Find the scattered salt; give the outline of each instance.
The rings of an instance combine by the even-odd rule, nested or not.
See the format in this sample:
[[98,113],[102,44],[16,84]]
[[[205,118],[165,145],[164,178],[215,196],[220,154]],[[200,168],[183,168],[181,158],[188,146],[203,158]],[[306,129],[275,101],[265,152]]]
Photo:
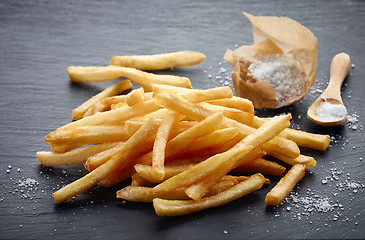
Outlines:
[[339,120],[342,117],[347,115],[347,112],[346,107],[340,104],[333,104],[325,101],[320,104],[316,110],[316,115],[317,119],[321,121],[328,122]]
[[277,54],[273,55],[269,55],[253,61],[248,68],[248,76],[252,76],[254,78],[259,81],[270,81],[271,84],[275,92],[278,103],[277,107],[281,107],[284,106],[287,99],[297,96],[301,94],[300,90],[303,89],[306,83],[304,74],[300,71],[296,62],[292,55],[282,55]]

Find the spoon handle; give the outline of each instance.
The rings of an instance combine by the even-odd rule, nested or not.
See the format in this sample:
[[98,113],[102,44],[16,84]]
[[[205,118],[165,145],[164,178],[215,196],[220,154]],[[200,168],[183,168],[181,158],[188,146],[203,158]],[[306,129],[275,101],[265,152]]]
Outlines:
[[334,56],[332,60],[330,72],[330,80],[328,86],[324,92],[323,91],[322,97],[327,98],[334,98],[340,100],[342,103],[341,94],[341,87],[344,80],[349,70],[351,61],[349,55],[345,53],[339,53]]

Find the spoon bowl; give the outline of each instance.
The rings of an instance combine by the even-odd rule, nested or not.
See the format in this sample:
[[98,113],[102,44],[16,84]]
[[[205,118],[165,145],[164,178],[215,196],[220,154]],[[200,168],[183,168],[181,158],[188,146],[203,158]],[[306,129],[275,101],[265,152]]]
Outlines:
[[330,121],[326,121],[319,119],[316,112],[318,107],[324,102],[327,102],[332,104],[336,104],[343,105],[343,102],[341,96],[341,87],[344,80],[349,70],[351,60],[349,55],[345,53],[340,53],[335,55],[332,61],[331,65],[330,76],[330,80],[328,85],[326,89],[309,108],[307,112],[307,118],[316,124],[327,127],[331,127],[336,126],[343,124],[346,120],[346,115],[339,118],[335,120]]

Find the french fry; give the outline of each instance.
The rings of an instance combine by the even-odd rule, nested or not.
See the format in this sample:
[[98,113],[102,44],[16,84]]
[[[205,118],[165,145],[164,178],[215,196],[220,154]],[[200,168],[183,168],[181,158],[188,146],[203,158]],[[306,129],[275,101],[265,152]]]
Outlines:
[[175,94],[190,91],[195,91],[194,89],[188,88],[178,87],[169,85],[161,84],[152,84],[153,92],[153,96],[154,98],[157,94],[164,93]]
[[208,103],[215,105],[238,109],[244,112],[248,112],[249,113],[254,114],[254,108],[253,103],[249,100],[244,98],[233,96],[232,98],[220,99],[209,101]]
[[164,167],[165,154],[166,146],[170,132],[174,124],[182,119],[185,116],[180,116],[174,112],[169,112],[164,118],[161,123],[156,134],[156,136],[153,148],[152,159],[152,167],[151,174],[155,179],[159,180],[163,179],[165,174]]
[[284,156],[280,154],[273,154],[273,156],[291,165],[299,164],[303,164],[307,166],[308,167],[312,167],[316,165],[316,162],[314,158],[309,156],[302,155],[302,154],[300,155],[296,158],[291,158]]
[[[175,199],[183,200],[187,200],[190,198],[184,193],[185,188],[176,189],[172,191],[166,193],[158,194],[160,193],[155,194],[151,194],[151,188],[142,186],[128,186],[116,192],[117,198],[121,198],[129,201],[140,202],[153,202],[153,199],[157,198],[164,199],[177,200]],[[212,196],[220,193],[234,186],[236,184],[232,181],[223,181],[216,184],[207,194],[207,196]]]
[[245,112],[242,111],[234,108],[230,108],[222,106],[210,104],[205,102],[203,102],[199,104],[199,105],[210,111],[215,112],[222,112],[225,117],[232,119],[236,121],[244,124],[252,121],[254,116],[251,113]]
[[315,134],[289,128],[285,130],[288,139],[293,141],[297,143],[299,146],[308,147],[312,149],[323,151],[325,151],[328,147],[330,143],[330,137],[329,135]]
[[229,162],[233,166],[239,162],[241,166],[243,157],[253,149],[268,141],[284,129],[289,126],[290,114],[289,115],[276,117],[264,124],[256,131],[249,135],[231,149],[223,153],[216,155],[173,177],[154,187],[152,191],[159,192],[164,192],[181,187],[187,186],[213,173]]
[[45,141],[51,145],[55,145],[64,143],[65,144],[71,144],[76,143],[85,145],[90,144],[110,142],[117,141],[125,141],[132,135],[128,135],[126,130],[124,126],[98,126],[85,126],[77,128],[68,129],[56,131],[55,134],[46,136]]
[[126,102],[128,106],[132,106],[140,102],[144,101],[145,98],[145,94],[143,88],[139,88],[139,89],[134,90],[127,94],[126,97]]
[[114,142],[110,143],[107,143],[89,146],[71,151],[64,153],[58,153],[46,151],[40,151],[36,153],[38,160],[45,166],[64,166],[83,163],[89,158],[87,157],[93,156],[93,155],[111,148],[120,143],[118,142]]
[[124,80],[122,81],[114,84],[104,90],[98,94],[92,97],[81,105],[75,109],[73,110],[72,115],[73,120],[77,120],[81,119],[89,108],[93,105],[99,101],[108,97],[114,96],[119,94],[128,89],[132,89],[132,83],[128,80]]
[[178,67],[182,67],[194,65],[198,64],[204,60],[205,60],[205,55],[199,52],[189,51],[180,51],[178,52],[174,52],[162,54],[148,55],[121,56],[116,56],[112,57],[110,61],[110,65],[116,65],[118,66],[135,68],[140,70],[144,70],[151,71],[168,69]]
[[[196,104],[190,102],[178,96],[171,95],[165,94],[159,94],[155,99],[157,104],[164,107],[183,115],[187,116],[195,120],[199,121],[214,113]],[[267,142],[263,145],[264,150],[269,154],[274,153],[279,153],[286,156],[291,158],[295,158],[299,156],[300,151],[297,145],[293,142],[287,139],[276,136],[271,141]],[[255,131],[255,129],[246,125],[225,117],[224,116],[222,123],[222,127],[236,127],[239,129],[238,134],[239,137],[244,138],[251,133]]]
[[93,105],[87,110],[83,116],[83,117],[87,117],[95,114],[99,112],[102,112],[112,110],[112,106],[116,104],[125,104],[125,101],[126,95],[121,95],[117,96],[109,97],[99,101]]
[[63,144],[50,145],[51,151],[55,153],[65,153],[71,150],[84,146],[84,144],[82,143],[72,143],[74,144],[66,143],[61,143]]
[[142,127],[124,144],[122,149],[115,154],[110,160],[93,171],[83,177],[64,187],[53,193],[53,197],[58,204],[67,200],[81,193],[94,186],[103,179],[108,176],[108,174],[118,169],[122,165],[128,163],[128,158],[136,146],[147,139],[150,135],[154,133],[158,126],[158,122],[152,118]]
[[305,173],[306,165],[302,164],[295,164],[288,172],[278,183],[266,196],[265,201],[266,204],[270,205],[277,206],[287,197],[298,182],[304,177]]
[[276,176],[280,176],[285,172],[286,168],[278,163],[261,158],[258,158],[254,160],[239,166],[232,170],[234,172],[259,172],[263,174],[271,175]]
[[230,87],[219,87],[210,89],[202,90],[197,90],[184,92],[178,93],[178,97],[179,96],[188,101],[193,103],[197,103],[202,102],[214,100],[227,98],[231,98],[233,95],[233,93]]
[[153,199],[153,205],[155,209],[156,214],[160,216],[177,216],[184,215],[203,210],[208,208],[221,206],[237,199],[252,192],[261,188],[265,181],[265,178],[260,174],[255,174],[248,179],[218,194],[208,197],[202,199],[197,201],[193,200],[168,200],[157,198]]

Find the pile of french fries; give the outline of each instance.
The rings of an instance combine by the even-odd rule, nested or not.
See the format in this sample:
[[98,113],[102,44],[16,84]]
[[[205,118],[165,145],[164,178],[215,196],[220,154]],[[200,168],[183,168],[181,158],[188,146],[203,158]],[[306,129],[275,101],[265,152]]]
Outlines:
[[[157,215],[166,216],[184,215],[225,204],[261,188],[265,184],[271,183],[264,175],[285,176],[267,193],[265,201],[268,205],[278,206],[305,174],[305,169],[317,165],[312,157],[301,155],[299,146],[325,151],[329,144],[329,136],[304,132],[289,128],[291,115],[283,115],[270,118],[260,118],[254,115],[254,106],[249,100],[233,96],[232,90],[228,87],[220,87],[203,90],[191,89],[190,79],[177,76],[153,74],[145,71],[193,65],[203,61],[205,57],[202,53],[185,51],[155,55],[133,56],[117,56],[112,58],[109,67],[69,67],[68,72],[72,81],[87,82],[106,81],[121,77],[128,78],[110,86],[75,109],[72,114],[74,121],[59,128],[46,136],[45,141],[51,146],[51,151],[37,151],[38,160],[45,166],[63,166],[82,163],[90,173],[54,192],[53,196],[57,203],[61,203],[97,185],[105,187],[109,187],[131,178],[131,185],[118,191],[115,196],[129,201],[152,202]],[[131,91],[125,95],[118,95],[124,91],[132,88],[131,80],[142,87]],[[280,160],[293,166],[288,172],[281,164]],[[264,159],[265,154],[278,158],[277,162]],[[250,176],[241,176],[246,173],[255,173]]]

